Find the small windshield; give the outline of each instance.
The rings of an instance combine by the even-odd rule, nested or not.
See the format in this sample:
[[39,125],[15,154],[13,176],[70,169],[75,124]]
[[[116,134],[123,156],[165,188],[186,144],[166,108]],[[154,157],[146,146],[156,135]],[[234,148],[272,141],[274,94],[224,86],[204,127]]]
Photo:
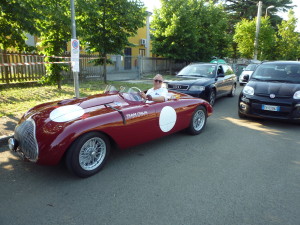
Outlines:
[[259,64],[250,64],[244,69],[247,71],[254,71],[256,69]]
[[107,85],[104,91],[105,94],[116,94],[116,93],[120,94],[123,98],[129,101],[143,101],[143,99],[140,94],[140,92],[142,92],[139,88],[135,87],[129,87],[131,88],[121,86],[120,88],[116,88],[116,87],[111,85]]
[[215,77],[215,71],[217,66],[216,65],[194,64],[195,65],[190,65],[184,68],[179,72],[177,76],[187,76],[200,77],[204,77],[211,78]]
[[300,63],[298,64],[291,64],[287,63],[285,64],[281,63],[279,64],[275,63],[265,64],[260,65],[254,73],[251,79],[261,80],[268,81],[289,82],[296,83],[300,83]]

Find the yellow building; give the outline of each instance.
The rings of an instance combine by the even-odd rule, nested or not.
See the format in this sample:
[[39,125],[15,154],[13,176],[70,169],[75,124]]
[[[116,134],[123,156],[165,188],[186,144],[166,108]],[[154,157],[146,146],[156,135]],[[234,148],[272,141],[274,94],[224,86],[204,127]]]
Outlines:
[[126,47],[124,51],[124,55],[129,56],[137,57],[138,56],[148,57],[152,57],[152,53],[151,52],[152,48],[150,36],[150,17],[152,14],[151,12],[147,12],[146,24],[147,25],[143,27],[138,29],[137,34],[133,37],[129,38],[129,42],[134,45],[134,47],[130,46],[131,47]]

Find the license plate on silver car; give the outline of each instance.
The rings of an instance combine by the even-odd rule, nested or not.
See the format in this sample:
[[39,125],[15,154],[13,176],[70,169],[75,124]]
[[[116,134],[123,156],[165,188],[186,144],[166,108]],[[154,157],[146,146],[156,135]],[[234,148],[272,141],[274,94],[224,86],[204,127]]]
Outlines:
[[266,105],[262,105],[262,110],[273,111],[280,111],[280,106]]

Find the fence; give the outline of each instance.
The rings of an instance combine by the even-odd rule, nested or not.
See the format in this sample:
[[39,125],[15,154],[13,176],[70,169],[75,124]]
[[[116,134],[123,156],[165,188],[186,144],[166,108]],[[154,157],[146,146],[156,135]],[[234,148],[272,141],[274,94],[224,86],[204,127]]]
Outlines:
[[[55,62],[45,62],[45,56],[29,53],[11,52],[0,50],[0,84],[6,84],[33,81],[37,81],[43,77],[46,73],[45,65],[49,63],[63,63],[67,67],[62,73],[64,80],[73,80],[73,75],[71,71],[70,54],[66,54],[61,56],[55,56]],[[164,73],[172,71],[178,71],[186,65],[185,63],[177,63],[173,60],[162,58],[151,58],[138,56],[138,57],[131,56],[112,55],[109,58],[112,63],[107,65],[107,80],[119,80],[140,79],[144,74],[157,73]],[[80,68],[79,79],[103,79],[103,66],[99,65],[95,65],[94,60],[97,56],[90,54],[80,54]]]

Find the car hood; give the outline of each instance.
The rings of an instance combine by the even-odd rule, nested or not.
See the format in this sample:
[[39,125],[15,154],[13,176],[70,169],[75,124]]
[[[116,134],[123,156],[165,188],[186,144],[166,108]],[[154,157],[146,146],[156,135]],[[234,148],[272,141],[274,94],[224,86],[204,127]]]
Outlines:
[[183,80],[170,81],[167,83],[173,85],[171,84],[188,85],[208,85],[208,84],[213,82],[216,79],[212,78],[197,78],[197,79],[194,77],[184,77]]
[[123,99],[117,94],[102,94],[100,95],[96,95],[83,98],[66,99],[66,100],[59,101],[47,103],[36,106],[28,111],[23,117],[22,120],[29,119],[27,118],[32,118],[36,121],[45,121],[66,122],[73,120],[82,116],[86,113],[97,110],[99,114],[103,114],[112,110],[104,106],[107,104],[113,104],[114,107],[116,102],[119,104],[126,104]]
[[250,86],[254,88],[254,93],[257,94],[268,95],[273,94],[276,96],[288,97],[292,97],[293,96],[295,92],[300,90],[300,84],[291,83],[273,82],[268,82],[254,81],[250,81],[248,84],[248,86]]

